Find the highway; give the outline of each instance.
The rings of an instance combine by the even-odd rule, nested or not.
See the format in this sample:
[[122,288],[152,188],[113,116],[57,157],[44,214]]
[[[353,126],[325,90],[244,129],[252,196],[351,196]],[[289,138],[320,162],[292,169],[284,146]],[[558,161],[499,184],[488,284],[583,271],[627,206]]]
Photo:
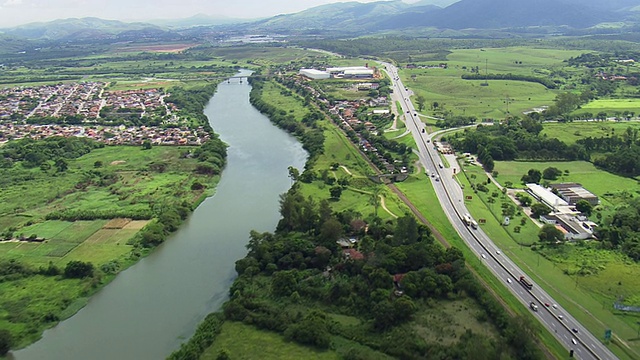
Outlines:
[[[454,178],[452,170],[440,166],[442,162],[439,154],[432,141],[433,134],[427,133],[410,100],[411,92],[402,84],[396,67],[388,63],[380,62],[392,81],[393,92],[392,97],[401,104],[407,127],[417,143],[419,158],[429,177],[442,207],[452,225],[465,242],[491,271],[528,309],[531,302],[537,304],[538,311],[530,310],[534,315],[567,349],[567,358],[570,350],[574,350],[574,359],[618,359],[597,337],[589,332],[539,286],[531,280],[529,276],[514,264],[492,241],[480,228],[476,229],[467,226],[461,218],[467,213],[462,190]],[[523,275],[533,286],[531,290],[526,289],[518,280]]]

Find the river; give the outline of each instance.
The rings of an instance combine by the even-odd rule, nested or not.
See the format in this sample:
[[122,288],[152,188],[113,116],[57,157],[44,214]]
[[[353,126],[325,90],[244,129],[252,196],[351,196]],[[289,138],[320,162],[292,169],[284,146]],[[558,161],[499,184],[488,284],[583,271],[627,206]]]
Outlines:
[[271,124],[268,119],[252,107],[248,101],[250,88],[246,79],[221,83],[205,110],[213,128],[228,145],[228,161],[215,195],[205,200],[194,212],[181,228],[151,254],[117,276],[115,280],[93,296],[87,305],[75,315],[45,332],[41,340],[13,354],[17,360],[44,359],[84,360],[89,359],[163,359],[193,334],[197,325],[208,313],[218,310],[227,298],[229,288],[235,276],[234,262],[245,256],[249,230],[273,231],[279,219],[279,195],[287,191],[291,184],[287,167],[292,166],[302,170],[308,155],[297,140]]

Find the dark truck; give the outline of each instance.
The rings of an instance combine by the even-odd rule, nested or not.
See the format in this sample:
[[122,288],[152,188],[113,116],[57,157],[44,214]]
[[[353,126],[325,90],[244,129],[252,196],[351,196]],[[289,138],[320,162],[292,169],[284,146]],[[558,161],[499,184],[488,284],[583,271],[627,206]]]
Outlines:
[[533,286],[534,285],[527,281],[524,276],[520,276],[519,281],[526,289],[531,290]]

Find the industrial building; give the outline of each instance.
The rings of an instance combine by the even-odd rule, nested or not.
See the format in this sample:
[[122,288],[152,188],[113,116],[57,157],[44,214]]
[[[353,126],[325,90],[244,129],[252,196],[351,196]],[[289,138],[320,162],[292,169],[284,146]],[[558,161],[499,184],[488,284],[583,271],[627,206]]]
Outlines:
[[597,226],[597,224],[583,217],[567,214],[557,213],[543,216],[539,219],[542,222],[554,225],[562,231],[566,240],[584,240],[594,238],[593,232]]
[[337,78],[373,78],[374,74],[374,69],[366,67],[359,66],[361,67],[339,67],[327,68],[326,70],[332,77]]
[[534,183],[526,184],[527,192],[533,196],[537,200],[543,203],[551,208],[552,210],[557,211],[559,207],[569,205],[566,201],[556,195],[549,190],[542,186]]
[[582,187],[581,184],[575,183],[563,183],[559,184],[554,184],[550,185],[552,189],[556,190],[560,197],[564,200],[570,205],[575,205],[578,201],[582,200],[586,200],[593,206],[597,206],[599,203],[599,199],[598,197]]
[[374,69],[366,67],[331,67],[333,68],[328,68],[324,71],[313,69],[300,69],[299,74],[306,77],[310,79],[317,80],[333,78],[363,79],[374,78]]
[[327,72],[314,69],[300,69],[299,74],[308,78],[315,80],[328,79],[332,76]]

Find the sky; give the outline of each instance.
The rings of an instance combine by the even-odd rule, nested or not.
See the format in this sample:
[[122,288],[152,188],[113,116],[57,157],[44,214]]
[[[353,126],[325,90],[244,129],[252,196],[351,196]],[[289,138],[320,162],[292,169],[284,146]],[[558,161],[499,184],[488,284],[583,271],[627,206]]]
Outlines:
[[[141,21],[153,19],[169,19],[184,18],[199,14],[204,14],[219,17],[244,18],[253,18],[268,17],[281,14],[298,12],[313,7],[325,4],[340,2],[345,0],[0,0],[0,28],[5,28],[32,22],[48,21],[76,17],[97,17],[101,18],[128,21]],[[380,0],[358,0],[363,3]],[[419,0],[403,0],[409,4]]]

